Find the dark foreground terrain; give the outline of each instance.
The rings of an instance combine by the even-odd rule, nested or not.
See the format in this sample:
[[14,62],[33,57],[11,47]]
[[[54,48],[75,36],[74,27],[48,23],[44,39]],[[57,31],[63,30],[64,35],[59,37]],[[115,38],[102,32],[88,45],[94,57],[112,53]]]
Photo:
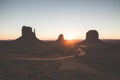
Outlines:
[[81,45],[82,50],[85,51],[85,55],[81,56],[78,56],[74,54],[74,49],[76,45],[62,45],[56,44],[52,42],[48,42],[48,44],[26,44],[16,43],[9,41],[5,42],[1,41],[3,42],[0,42],[0,80],[120,80],[120,44],[118,43],[108,43],[92,45]]

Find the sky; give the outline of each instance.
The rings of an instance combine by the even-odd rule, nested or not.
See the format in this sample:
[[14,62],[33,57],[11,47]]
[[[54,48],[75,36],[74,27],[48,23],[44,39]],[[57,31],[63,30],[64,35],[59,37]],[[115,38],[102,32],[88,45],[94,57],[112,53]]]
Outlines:
[[100,39],[120,39],[120,0],[0,0],[0,40],[16,39],[21,36],[21,30],[22,26],[29,26],[36,29],[36,35],[39,39],[44,40],[56,40],[61,33],[63,34],[66,39],[68,35],[72,35],[74,38],[75,39],[85,39],[86,33],[89,30],[97,30],[99,33]]

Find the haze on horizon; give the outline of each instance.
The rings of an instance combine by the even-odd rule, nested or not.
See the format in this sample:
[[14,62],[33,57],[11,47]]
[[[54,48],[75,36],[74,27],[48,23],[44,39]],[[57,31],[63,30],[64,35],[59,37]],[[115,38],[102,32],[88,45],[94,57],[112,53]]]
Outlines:
[[64,33],[65,37],[70,34],[74,36],[74,39],[84,39],[87,31],[93,29],[97,30],[99,32],[101,40],[102,39],[120,39],[120,0],[0,0],[0,11],[1,9],[0,16],[0,40],[9,39],[15,39],[21,36],[21,30],[22,26],[29,26],[36,29],[36,34],[39,39],[44,40],[53,40],[57,39],[58,35],[62,33],[63,35]]

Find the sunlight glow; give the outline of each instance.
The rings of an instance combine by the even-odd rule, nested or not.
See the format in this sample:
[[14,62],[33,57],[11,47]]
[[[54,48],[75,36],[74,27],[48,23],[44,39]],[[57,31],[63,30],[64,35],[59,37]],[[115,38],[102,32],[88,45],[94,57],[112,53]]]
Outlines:
[[65,37],[65,39],[69,40],[73,40],[74,39],[74,35],[72,34],[67,34]]

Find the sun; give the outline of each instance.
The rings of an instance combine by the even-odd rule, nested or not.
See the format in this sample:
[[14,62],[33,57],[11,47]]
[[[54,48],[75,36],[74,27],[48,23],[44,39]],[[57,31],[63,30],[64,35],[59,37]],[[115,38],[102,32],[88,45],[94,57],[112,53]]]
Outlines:
[[71,34],[67,34],[65,38],[68,40],[73,40],[74,38],[75,37]]

